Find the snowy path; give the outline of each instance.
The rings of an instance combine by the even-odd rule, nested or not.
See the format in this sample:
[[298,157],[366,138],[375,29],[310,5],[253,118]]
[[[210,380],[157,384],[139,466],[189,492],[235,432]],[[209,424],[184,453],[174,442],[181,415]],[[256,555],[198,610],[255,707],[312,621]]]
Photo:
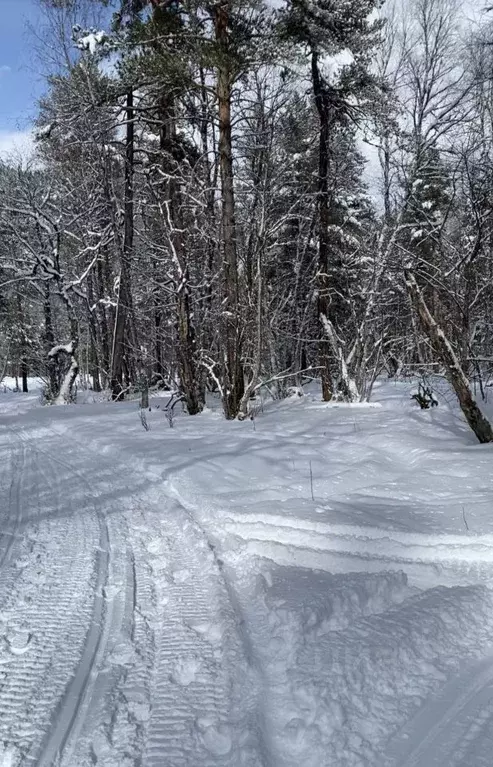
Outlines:
[[8,509],[7,532],[15,531],[4,551],[1,570],[0,615],[2,635],[0,662],[2,666],[0,705],[0,740],[13,755],[11,761],[20,753],[24,764],[53,765],[61,754],[70,754],[72,741],[81,732],[89,705],[104,691],[106,680],[101,671],[110,643],[119,633],[132,602],[130,589],[125,589],[126,553],[121,544],[123,529],[113,533],[89,478],[66,461],[67,445],[59,443],[48,450],[43,447],[48,436],[53,441],[52,433],[42,435],[43,439],[34,439],[27,429],[8,428],[1,448],[15,440],[16,467]]
[[148,487],[128,465],[99,457],[95,463],[93,451],[73,444],[69,433],[45,427],[37,430],[5,424],[0,443],[2,497],[9,500],[3,519],[0,555],[0,765],[117,765],[136,764],[143,755],[147,765],[226,765],[257,764],[254,741],[237,743],[229,725],[232,721],[248,732],[248,669],[236,631],[235,616],[207,541],[176,503],[158,490],[151,499]]
[[[6,525],[11,545],[4,548],[5,558],[2,562],[1,616],[3,628],[1,663],[3,667],[0,726],[0,740],[23,753],[26,763],[52,764],[55,756],[65,743],[79,702],[87,688],[101,634],[102,616],[100,591],[107,578],[109,550],[105,525],[94,508],[89,508],[84,515],[72,514],[74,496],[80,493],[89,501],[86,486],[75,472],[70,477],[70,488],[64,493],[59,474],[60,465],[28,443],[27,436],[21,431],[8,431],[8,439],[17,441],[17,456]],[[50,735],[40,738],[46,731],[50,715],[57,706],[64,711]],[[73,674],[73,681],[66,690],[66,684]]]
[[0,767],[358,767],[485,767],[491,763],[493,714],[493,496],[490,449],[475,447],[447,411],[419,418],[392,402],[380,410],[324,409],[311,400],[266,413],[253,432],[248,424],[226,424],[212,412],[196,419],[179,418],[171,431],[158,408],[149,414],[151,432],[143,431],[133,405],[24,410],[18,400],[0,406]]

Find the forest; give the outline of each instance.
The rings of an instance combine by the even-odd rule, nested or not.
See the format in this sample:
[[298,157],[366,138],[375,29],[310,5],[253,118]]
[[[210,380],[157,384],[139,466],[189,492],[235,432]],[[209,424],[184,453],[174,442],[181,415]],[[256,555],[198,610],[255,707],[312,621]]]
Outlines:
[[401,377],[412,371],[445,376],[457,394],[462,410],[480,442],[493,441],[493,430],[476,404],[470,381],[484,395],[493,367],[493,12],[450,0],[294,0],[273,3],[262,0],[40,0],[44,26],[32,31],[34,55],[46,79],[34,129],[35,148],[31,156],[6,158],[0,165],[0,376],[17,376],[21,388],[32,375],[43,377],[45,403],[68,403],[83,383],[117,401],[154,386],[177,392],[191,416],[200,412],[210,391],[220,397],[226,419],[246,418],[259,392],[280,399],[310,378],[319,380],[323,400],[367,401],[378,376]]

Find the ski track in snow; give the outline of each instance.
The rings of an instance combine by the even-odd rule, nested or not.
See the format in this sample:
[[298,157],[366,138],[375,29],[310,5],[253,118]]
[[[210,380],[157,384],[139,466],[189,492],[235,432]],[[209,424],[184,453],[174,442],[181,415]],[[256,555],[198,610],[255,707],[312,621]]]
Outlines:
[[[125,559],[115,553],[116,549],[105,518],[85,477],[59,457],[52,457],[20,430],[14,430],[15,437],[20,446],[18,468],[13,480],[9,513],[12,527],[17,531],[24,527],[21,552],[11,568],[5,568],[13,547],[4,548],[1,572],[10,588],[1,591],[0,628],[3,622],[3,646],[0,652],[0,669],[5,671],[0,677],[0,741],[13,749],[15,765],[18,754],[22,764],[34,764],[45,767],[58,763],[63,752],[63,760],[70,762],[71,740],[76,740],[83,727],[89,701],[94,705],[96,687],[102,687],[101,665],[111,634],[116,632],[121,624],[125,605],[132,601],[124,595]],[[13,654],[9,634],[28,637],[25,653]],[[104,597],[112,588],[115,593],[110,598]],[[74,498],[83,504],[76,506]]]
[[3,570],[3,566],[7,563],[18,532],[21,521],[22,511],[21,496],[22,488],[21,484],[26,458],[26,451],[24,443],[20,440],[18,440],[14,449],[8,451],[2,464],[5,468],[3,473],[8,477],[10,474],[10,485],[8,493],[8,507],[6,523],[3,527],[1,537],[2,547],[0,551],[0,575]]
[[[47,767],[58,762],[60,754],[70,752],[70,737],[76,738],[83,725],[88,700],[93,699],[100,663],[105,651],[110,633],[119,625],[116,599],[104,599],[103,590],[120,581],[123,563],[114,557],[106,520],[100,512],[87,480],[62,459],[51,457],[37,445],[29,444],[29,437],[18,430],[15,435],[21,444],[22,472],[32,484],[23,488],[16,479],[13,525],[17,531],[22,524],[26,530],[27,551],[16,560],[13,570],[20,572],[2,607],[1,616],[5,622],[3,663],[5,672],[1,687],[0,741],[11,743],[22,755],[23,763]],[[8,633],[27,634],[28,639],[25,654],[13,655]],[[72,511],[71,500],[75,495],[83,500],[85,508]],[[61,470],[68,470],[63,487],[59,476]],[[41,520],[48,507],[52,512]],[[43,498],[33,496],[38,491]]]
[[480,663],[476,664],[449,682],[437,697],[426,703],[412,722],[400,731],[388,747],[385,767],[460,767],[488,767],[492,760],[493,730],[493,656]]
[[[55,510],[62,508],[62,491],[51,462],[40,460],[40,455],[26,444],[21,434],[17,433],[23,456],[22,479],[15,494],[13,526],[19,533],[19,540],[7,550],[11,555],[16,544],[21,544],[16,558],[9,558],[2,564],[9,566],[7,572],[8,591],[3,591],[0,612],[3,632],[1,653],[0,740],[22,753],[25,764],[36,762],[40,756],[40,735],[48,728],[50,709],[57,704],[67,682],[74,670],[74,647],[83,650],[87,623],[91,621],[90,602],[92,564],[89,557],[79,556],[86,542],[91,546],[96,541],[97,525],[91,524],[87,517],[73,519],[70,535],[64,530],[64,546],[55,552],[53,546],[45,547],[55,527],[50,519],[38,521],[41,510],[38,491],[45,492]],[[88,587],[85,593],[80,587],[85,581]],[[14,651],[19,642],[19,652]]]

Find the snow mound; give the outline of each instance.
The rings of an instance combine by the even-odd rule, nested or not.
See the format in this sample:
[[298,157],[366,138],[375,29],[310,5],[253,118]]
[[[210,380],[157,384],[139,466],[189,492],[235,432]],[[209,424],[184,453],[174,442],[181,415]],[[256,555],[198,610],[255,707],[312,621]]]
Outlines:
[[286,569],[282,576],[276,575],[263,596],[264,626],[263,660],[271,686],[277,679],[276,694],[271,697],[268,715],[274,732],[279,734],[276,747],[290,765],[296,762],[307,767],[334,765],[345,767],[378,763],[377,756],[397,728],[463,664],[487,652],[493,626],[493,592],[484,586],[436,588],[410,596],[402,574],[344,577],[347,589],[338,588],[336,579],[329,594],[330,578],[321,575],[317,586],[315,573],[301,578],[299,571]]
[[263,576],[265,587],[265,605],[279,626],[290,624],[291,629],[312,637],[322,636],[329,632],[345,628],[358,617],[382,612],[393,605],[403,602],[414,591],[407,585],[407,577],[404,572],[371,573],[351,573],[344,575],[332,575],[324,572],[292,567],[280,567],[267,577]]

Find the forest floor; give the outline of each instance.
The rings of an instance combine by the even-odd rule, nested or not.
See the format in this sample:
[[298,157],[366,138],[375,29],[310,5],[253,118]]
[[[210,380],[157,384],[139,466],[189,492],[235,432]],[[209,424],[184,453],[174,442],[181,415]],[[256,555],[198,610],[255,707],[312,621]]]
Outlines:
[[493,446],[478,446],[455,409],[441,399],[438,408],[421,412],[411,400],[409,384],[376,384],[373,406],[326,406],[313,395],[266,405],[253,422],[225,422],[217,409],[192,418],[177,416],[171,429],[162,411],[166,399],[153,398],[148,431],[143,430],[135,403],[40,407],[37,394],[0,393],[0,767],[329,767],[491,767],[493,737]]

